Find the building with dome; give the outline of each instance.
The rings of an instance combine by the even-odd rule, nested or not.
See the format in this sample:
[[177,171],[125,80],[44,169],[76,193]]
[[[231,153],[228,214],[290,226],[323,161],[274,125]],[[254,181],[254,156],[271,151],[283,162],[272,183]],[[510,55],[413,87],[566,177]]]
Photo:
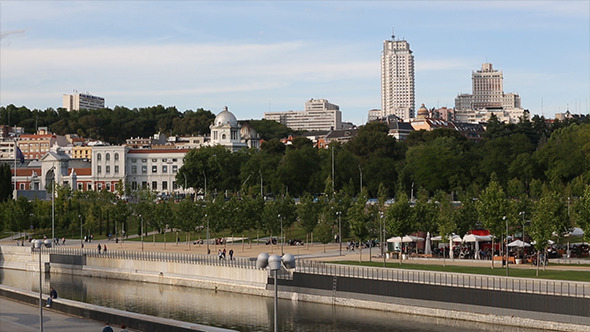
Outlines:
[[234,152],[249,146],[244,142],[242,142],[241,133],[241,127],[233,113],[230,112],[226,106],[216,117],[214,121],[210,126],[210,130],[211,134],[210,138],[209,145],[213,146],[217,145],[221,145]]

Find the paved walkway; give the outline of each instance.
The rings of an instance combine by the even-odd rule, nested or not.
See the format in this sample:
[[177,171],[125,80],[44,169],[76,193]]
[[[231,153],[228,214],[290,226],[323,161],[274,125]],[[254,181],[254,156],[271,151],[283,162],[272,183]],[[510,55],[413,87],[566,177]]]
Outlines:
[[[365,249],[359,255],[359,250],[351,251],[346,251],[346,243],[342,244],[341,255],[339,243],[330,243],[325,245],[318,243],[291,246],[286,244],[282,247],[280,242],[275,245],[265,245],[262,237],[258,244],[254,238],[251,243],[228,243],[224,245],[216,245],[212,243],[209,246],[210,254],[216,257],[219,250],[226,249],[226,253],[233,249],[235,257],[255,258],[260,253],[265,252],[269,254],[281,254],[281,252],[293,254],[296,258],[332,262],[345,260],[350,261],[366,261],[382,262],[384,258],[378,257],[379,248]],[[194,244],[194,242],[153,242],[151,233],[144,237],[144,242],[137,241],[137,234],[129,235],[130,240],[119,241],[103,239],[84,244],[85,249],[97,249],[99,242],[103,248],[106,243],[108,250],[147,251],[160,252],[207,254],[207,244]],[[491,260],[453,259],[445,259],[444,264],[448,265],[471,266],[491,266]],[[550,264],[545,268],[557,270],[590,271],[590,259],[586,265],[574,264],[552,264],[551,259]],[[443,259],[433,258],[410,258],[402,263],[443,265]],[[80,239],[66,239],[65,247],[74,248],[81,248]],[[511,264],[509,268],[530,269],[536,269],[531,264],[523,264],[519,265]],[[9,238],[0,239],[0,244],[17,244]],[[389,263],[400,262],[397,258],[385,260]],[[495,262],[495,268],[501,268],[501,262]],[[25,246],[30,246],[30,243],[25,242]]]
[[[0,297],[0,331],[40,331],[39,322],[40,324],[40,316],[39,307],[15,301]],[[105,325],[105,322],[98,322],[68,315],[43,307],[43,325],[44,331],[75,332],[85,331],[89,332],[93,331],[100,332]],[[112,326],[115,332],[121,331],[119,326]],[[128,331],[138,331],[130,329]]]

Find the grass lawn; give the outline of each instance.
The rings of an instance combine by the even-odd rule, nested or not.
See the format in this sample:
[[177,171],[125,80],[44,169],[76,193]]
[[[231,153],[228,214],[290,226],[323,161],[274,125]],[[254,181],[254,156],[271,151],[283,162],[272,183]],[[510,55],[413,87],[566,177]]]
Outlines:
[[[450,265],[444,266],[440,264],[433,265],[404,263],[401,265],[398,263],[391,263],[389,262],[385,264],[387,268],[402,269],[445,272],[456,273],[475,274],[495,276],[505,276],[506,272],[504,268],[498,267],[491,269],[491,267],[469,266],[456,266]],[[564,280],[590,282],[590,272],[586,271],[579,271],[547,270],[543,271],[542,266],[539,270],[539,277],[536,276],[536,269],[532,268],[510,268],[509,273],[511,277],[517,277],[539,279]],[[383,267],[383,262],[366,262],[360,263],[357,261],[334,262],[338,264],[365,266]]]

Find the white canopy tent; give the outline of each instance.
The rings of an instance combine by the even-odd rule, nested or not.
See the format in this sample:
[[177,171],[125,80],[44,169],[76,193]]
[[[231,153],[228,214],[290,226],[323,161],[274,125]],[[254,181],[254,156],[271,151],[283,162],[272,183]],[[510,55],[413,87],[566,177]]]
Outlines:
[[[463,241],[461,237],[459,235],[453,234],[451,237],[453,242],[461,242]],[[439,235],[431,238],[432,241],[442,241],[442,236]]]
[[528,247],[532,246],[528,243],[521,240],[516,240],[514,241],[509,243],[508,246],[511,247]]
[[492,236],[490,235],[481,236],[481,235],[470,234],[463,237],[463,242],[473,242],[475,243],[474,254],[475,259],[481,259],[480,254],[479,242],[487,242],[492,241]]
[[414,236],[406,235],[402,237],[400,237],[398,236],[387,239],[387,242],[402,243],[420,242],[424,241],[424,238]]
[[491,235],[487,235],[483,236],[472,234],[471,234],[464,236],[463,241],[464,242],[488,242],[492,241],[492,237]]

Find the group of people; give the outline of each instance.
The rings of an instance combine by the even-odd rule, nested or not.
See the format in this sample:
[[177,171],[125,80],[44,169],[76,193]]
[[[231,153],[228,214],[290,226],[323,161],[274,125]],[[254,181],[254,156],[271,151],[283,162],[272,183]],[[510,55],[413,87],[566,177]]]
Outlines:
[[[113,328],[111,327],[110,322],[106,322],[106,324],[104,328],[103,327],[102,332],[114,332]],[[121,324],[121,328],[120,332],[128,332],[127,327],[126,329],[126,324],[122,323],[124,324]]]
[[107,247],[106,244],[105,244],[101,246],[100,242],[97,247],[98,251],[99,254],[104,253],[108,252],[107,251]]
[[[223,250],[221,249],[218,250],[218,252],[219,260],[226,259],[226,249],[224,248]],[[229,252],[229,259],[232,260],[233,260],[233,256],[234,252],[233,249],[230,249]]]

